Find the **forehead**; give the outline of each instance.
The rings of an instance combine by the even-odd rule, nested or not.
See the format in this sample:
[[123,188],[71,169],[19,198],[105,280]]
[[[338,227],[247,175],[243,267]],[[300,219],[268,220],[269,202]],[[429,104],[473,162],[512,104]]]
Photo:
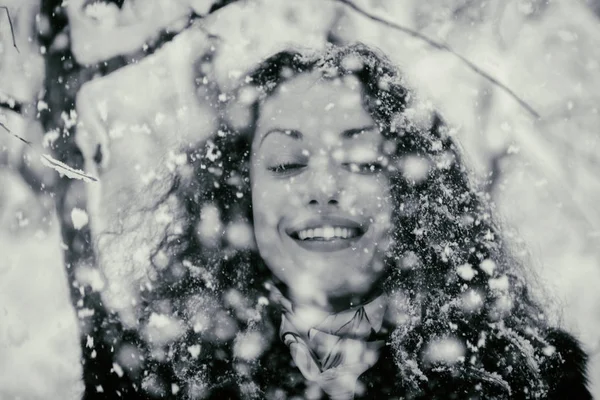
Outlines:
[[327,132],[335,134],[354,128],[374,125],[374,121],[364,108],[362,98],[363,87],[354,76],[349,76],[340,78],[326,79],[317,71],[299,75],[280,85],[274,93],[261,104],[257,126],[257,133],[255,140],[260,140],[265,133],[274,128],[299,130],[305,137],[320,136]]

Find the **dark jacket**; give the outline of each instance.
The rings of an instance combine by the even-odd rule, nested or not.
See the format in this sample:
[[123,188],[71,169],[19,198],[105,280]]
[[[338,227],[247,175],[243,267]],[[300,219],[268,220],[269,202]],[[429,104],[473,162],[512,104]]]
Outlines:
[[[524,399],[531,398],[523,389],[518,371],[508,379],[484,380],[474,371],[465,370],[461,371],[439,368],[427,372],[428,379],[417,391],[405,382],[400,375],[390,346],[385,346],[377,363],[358,379],[363,390],[357,393],[355,399],[410,399],[414,400],[479,399]],[[160,378],[164,384],[162,388],[149,384],[145,370],[131,371],[123,366],[124,373],[118,373],[113,369],[114,355],[119,353],[119,346],[142,344],[134,334],[122,332],[118,340],[114,326],[103,325],[107,329],[101,336],[110,337],[110,343],[99,341],[91,348],[84,345],[84,377],[86,388],[84,399],[183,399],[187,398],[185,383],[179,381],[174,372],[177,363],[146,362],[144,368]],[[255,367],[255,374],[246,382],[240,382],[240,377],[233,372],[233,362],[229,359],[213,359],[198,366],[198,375],[210,370],[212,386],[203,389],[205,399],[235,399],[244,398],[240,394],[240,386],[255,385],[258,389],[255,399],[280,398],[277,393],[287,393],[288,397],[295,395],[303,399],[306,386],[301,374],[292,363],[288,348],[277,339]],[[591,400],[592,396],[587,388],[586,367],[587,357],[579,344],[571,335],[559,330],[552,330],[546,336],[549,344],[555,348],[558,356],[550,358],[539,370],[540,381],[548,384],[547,390],[541,399],[552,400]],[[498,347],[489,351],[489,362],[496,363],[497,359],[507,355],[506,348]]]
[[[510,391],[499,381],[481,385],[481,379],[475,374],[467,374],[454,375],[449,371],[429,372],[427,384],[422,392],[411,394],[409,389],[398,379],[392,353],[389,346],[376,365],[365,373],[361,378],[367,387],[365,394],[354,398],[401,398],[418,400],[477,399],[524,399],[529,398],[526,393],[522,392],[520,383],[507,381]],[[587,356],[575,338],[563,331],[553,329],[547,338],[561,355],[544,366],[540,373],[541,380],[548,383],[549,387],[544,397],[539,399],[552,400],[591,400],[592,396],[587,387],[588,381],[586,375]],[[503,349],[498,349],[498,354],[502,353]]]

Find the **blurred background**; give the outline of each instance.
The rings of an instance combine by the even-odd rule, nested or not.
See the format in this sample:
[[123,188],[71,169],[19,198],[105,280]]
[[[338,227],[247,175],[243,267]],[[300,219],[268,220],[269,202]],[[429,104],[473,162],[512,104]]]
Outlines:
[[140,288],[148,282],[150,253],[169,223],[171,210],[160,213],[147,211],[166,191],[182,162],[181,151],[204,140],[216,127],[210,92],[196,77],[211,74],[223,89],[232,88],[250,66],[285,46],[320,47],[330,43],[361,41],[382,49],[402,70],[411,86],[451,123],[477,181],[492,197],[510,240],[532,270],[537,294],[550,310],[550,318],[579,338],[591,357],[589,373],[593,394],[600,399],[600,71],[600,1],[594,0],[299,0],[0,0],[0,399],[81,398],[82,349],[93,348],[99,314],[90,304],[101,302],[128,326],[135,327]]

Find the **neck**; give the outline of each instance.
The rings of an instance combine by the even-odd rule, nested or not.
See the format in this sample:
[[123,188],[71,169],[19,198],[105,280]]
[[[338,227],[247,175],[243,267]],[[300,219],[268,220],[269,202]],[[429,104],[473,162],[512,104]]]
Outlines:
[[290,300],[293,306],[309,306],[319,308],[325,311],[333,313],[339,312],[368,303],[379,296],[383,293],[383,282],[386,276],[382,276],[370,286],[368,291],[361,293],[356,293],[340,295],[328,296],[326,298],[325,304],[316,300],[306,300],[305,298],[299,299],[299,297],[294,295],[293,290],[283,282],[274,277],[274,284],[281,292],[283,296]]

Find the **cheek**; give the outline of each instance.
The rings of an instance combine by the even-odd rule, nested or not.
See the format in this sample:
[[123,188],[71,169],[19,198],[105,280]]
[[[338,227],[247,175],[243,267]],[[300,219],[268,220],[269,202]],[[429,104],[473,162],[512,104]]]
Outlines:
[[377,221],[383,223],[390,221],[392,210],[391,191],[389,181],[385,176],[359,176],[350,180],[345,195],[341,199],[342,207],[354,213],[360,213],[373,218]]
[[279,226],[283,217],[285,217],[285,213],[289,206],[289,195],[286,190],[269,179],[265,179],[259,175],[253,175],[251,179],[252,183],[252,203],[254,223],[254,231],[259,250],[264,258],[268,258],[269,254],[273,253],[273,249],[280,241],[280,237]]

